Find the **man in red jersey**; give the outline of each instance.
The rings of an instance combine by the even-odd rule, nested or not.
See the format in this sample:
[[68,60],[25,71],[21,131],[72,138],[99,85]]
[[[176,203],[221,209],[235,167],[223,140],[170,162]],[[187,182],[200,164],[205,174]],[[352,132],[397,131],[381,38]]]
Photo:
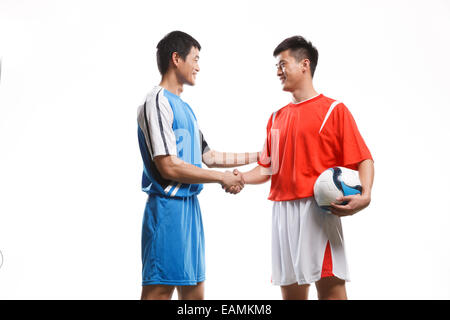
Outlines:
[[[307,299],[310,284],[315,282],[319,299],[347,299],[345,281],[349,281],[349,276],[340,217],[354,214],[368,206],[371,200],[371,191],[374,174],[374,167],[372,157],[364,141],[350,112],[344,104],[316,92],[313,86],[312,80],[318,59],[318,51],[311,43],[299,35],[286,39],[278,45],[274,51],[274,56],[277,60],[277,74],[284,90],[292,93],[292,102],[272,114],[267,125],[267,138],[257,167],[243,175],[246,184],[258,184],[271,180],[270,200],[274,201],[272,221],[272,284],[280,285],[283,299]],[[325,169],[340,166],[358,170],[362,186],[362,194],[338,198],[332,205],[330,214],[319,208],[314,199],[313,188],[315,180]],[[337,204],[346,201],[345,205]]]

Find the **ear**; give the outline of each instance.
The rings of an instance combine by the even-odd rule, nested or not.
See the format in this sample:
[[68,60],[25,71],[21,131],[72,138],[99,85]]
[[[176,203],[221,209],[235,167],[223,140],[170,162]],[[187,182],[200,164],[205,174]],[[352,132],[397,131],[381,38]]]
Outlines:
[[310,60],[308,59],[303,59],[301,64],[302,70],[302,71],[307,72],[305,71],[310,70]]
[[172,55],[171,60],[174,66],[177,67],[179,65],[181,57],[180,56],[177,52],[173,52]]

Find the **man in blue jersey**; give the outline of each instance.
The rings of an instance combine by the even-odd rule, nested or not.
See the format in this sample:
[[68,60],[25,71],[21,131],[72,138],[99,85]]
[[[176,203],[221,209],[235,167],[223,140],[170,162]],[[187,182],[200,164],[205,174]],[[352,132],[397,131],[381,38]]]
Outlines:
[[180,31],[174,31],[165,36],[157,45],[157,62],[162,79],[159,85],[154,87],[138,110],[138,134],[140,150],[144,164],[142,183],[142,190],[149,195],[145,208],[142,233],[142,286],[142,299],[170,299],[176,287],[179,299],[203,299],[205,274],[204,237],[201,214],[197,196],[203,188],[203,183],[219,183],[227,192],[237,193],[244,187],[244,181],[240,174],[210,170],[201,168],[203,162],[209,167],[233,167],[258,161],[258,153],[225,153],[211,150],[198,127],[195,115],[189,105],[180,98],[184,85],[195,85],[196,74],[200,71],[198,63],[201,46],[192,36]]

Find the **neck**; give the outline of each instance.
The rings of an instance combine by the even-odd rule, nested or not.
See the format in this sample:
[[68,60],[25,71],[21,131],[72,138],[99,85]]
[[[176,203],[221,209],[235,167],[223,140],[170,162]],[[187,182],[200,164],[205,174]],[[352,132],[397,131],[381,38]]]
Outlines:
[[318,95],[311,82],[310,84],[300,86],[293,91],[291,92],[293,101],[293,103],[299,103],[306,100]]
[[163,77],[159,85],[165,89],[179,96],[180,96],[183,91],[183,84],[172,70],[169,70]]

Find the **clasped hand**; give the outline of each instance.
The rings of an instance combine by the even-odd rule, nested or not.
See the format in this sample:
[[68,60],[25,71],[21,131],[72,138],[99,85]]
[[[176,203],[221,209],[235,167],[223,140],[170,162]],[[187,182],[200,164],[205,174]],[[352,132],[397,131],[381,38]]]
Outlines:
[[239,193],[244,187],[245,183],[243,176],[243,174],[236,169],[235,168],[233,172],[229,171],[226,171],[225,174],[222,184],[222,188],[228,193],[235,194]]

